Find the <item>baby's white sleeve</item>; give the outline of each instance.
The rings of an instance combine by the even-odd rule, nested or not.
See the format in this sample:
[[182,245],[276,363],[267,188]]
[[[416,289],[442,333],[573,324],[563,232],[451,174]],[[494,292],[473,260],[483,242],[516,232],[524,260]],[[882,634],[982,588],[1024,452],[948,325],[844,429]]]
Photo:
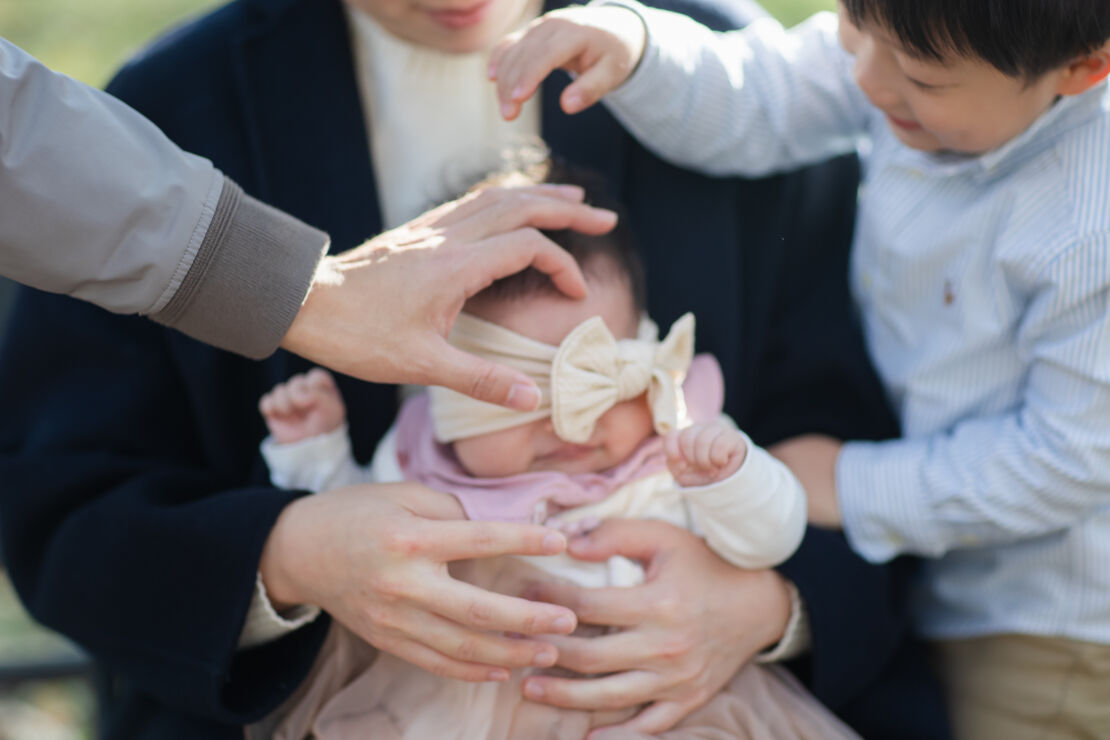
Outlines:
[[261,453],[270,471],[271,481],[278,488],[308,490],[316,492],[359,483],[373,482],[371,467],[360,467],[352,455],[347,424],[330,432],[310,437],[294,443],[279,444],[270,436],[261,443]]
[[763,569],[780,563],[790,556],[800,544],[806,528],[806,502],[803,488],[787,467],[744,435],[748,447],[745,460],[738,471],[724,480],[704,486],[682,488],[685,503],[689,510],[693,531],[703,537],[716,553],[734,565],[748,569]]

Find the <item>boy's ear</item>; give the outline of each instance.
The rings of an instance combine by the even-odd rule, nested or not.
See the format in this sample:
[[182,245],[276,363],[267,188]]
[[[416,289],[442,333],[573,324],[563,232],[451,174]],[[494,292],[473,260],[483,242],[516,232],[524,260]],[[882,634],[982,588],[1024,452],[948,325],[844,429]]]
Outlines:
[[1069,64],[1064,71],[1058,90],[1059,95],[1076,95],[1084,92],[1103,80],[1110,74],[1110,41],[1106,42],[1103,46],[1092,53]]

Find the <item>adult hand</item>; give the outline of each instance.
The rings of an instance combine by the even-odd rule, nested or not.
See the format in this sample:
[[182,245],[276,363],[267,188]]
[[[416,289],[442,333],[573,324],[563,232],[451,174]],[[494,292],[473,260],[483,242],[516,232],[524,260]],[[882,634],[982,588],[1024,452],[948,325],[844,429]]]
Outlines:
[[469,681],[508,680],[508,667],[551,666],[557,657],[551,644],[502,636],[502,632],[525,634],[570,633],[577,623],[570,609],[488,592],[448,576],[448,561],[506,554],[547,555],[564,551],[566,541],[560,533],[540,526],[465,521],[456,499],[413,483],[350,486],[298,499],[281,513],[264,547],[260,569],[269,597],[276,604],[316,604],[371,644],[436,674]]
[[836,482],[836,462],[843,443],[831,437],[817,434],[806,434],[785,440],[768,448],[769,452],[790,468],[807,493],[807,515],[810,522],[815,525],[833,529],[842,527],[842,518],[838,500]]
[[616,224],[616,214],[582,204],[583,191],[576,186],[540,185],[528,187],[486,190],[441,206],[352,250],[323,259],[307,300],[281,344],[285,349],[341,372],[375,382],[442,385],[482,400],[521,410],[535,409],[540,395],[533,381],[521,372],[477,358],[448,344],[446,338],[464,302],[494,281],[531,266],[549,275],[559,290],[572,297],[585,296],[584,278],[572,257],[536,229],[572,229],[591,234],[606,233]]
[[[579,622],[619,627],[620,631],[593,638],[555,636],[548,639],[559,651],[558,665],[586,674],[609,673],[601,678],[569,679],[547,676],[529,676],[524,685],[525,695],[532,700],[563,707],[599,710],[649,704],[633,718],[617,726],[651,734],[666,731],[713,696],[757,652],[777,642],[783,634],[791,612],[787,583],[774,571],[744,571],[721,560],[694,534],[664,522],[637,520],[609,520],[587,536],[572,539],[567,552],[578,559],[600,561],[617,554],[644,562],[647,580],[637,587],[590,589],[544,582],[529,589],[528,597],[569,607],[578,615]],[[604,736],[604,728],[590,734],[591,738]]]

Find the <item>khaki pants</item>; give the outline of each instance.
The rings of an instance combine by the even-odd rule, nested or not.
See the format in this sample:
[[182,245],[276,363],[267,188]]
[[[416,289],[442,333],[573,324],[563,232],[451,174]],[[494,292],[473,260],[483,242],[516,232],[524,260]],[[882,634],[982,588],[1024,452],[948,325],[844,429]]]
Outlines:
[[935,645],[939,673],[945,685],[956,740],[1110,740],[1110,645],[1024,635],[998,635],[970,639],[939,641]]

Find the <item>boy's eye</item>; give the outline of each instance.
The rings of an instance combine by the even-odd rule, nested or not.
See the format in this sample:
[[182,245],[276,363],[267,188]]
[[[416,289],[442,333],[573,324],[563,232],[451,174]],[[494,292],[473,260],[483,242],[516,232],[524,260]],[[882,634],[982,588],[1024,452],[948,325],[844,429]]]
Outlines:
[[935,91],[940,89],[944,86],[942,85],[928,83],[912,77],[907,77],[908,81],[920,90],[927,91]]

